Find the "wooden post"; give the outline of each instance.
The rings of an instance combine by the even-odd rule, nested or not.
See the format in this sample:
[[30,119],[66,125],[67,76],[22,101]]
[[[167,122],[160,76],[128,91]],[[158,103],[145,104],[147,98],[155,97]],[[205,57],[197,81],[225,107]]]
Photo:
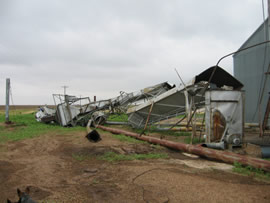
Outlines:
[[259,124],[260,132],[259,130],[260,134],[259,132],[259,137],[263,137],[263,130],[262,123],[261,114],[262,116],[261,110],[261,106],[262,106],[260,102],[259,107],[259,114],[258,112],[259,116]]
[[146,130],[150,117],[153,107],[154,103],[153,101],[150,107],[149,111],[146,122],[144,127],[143,132]]
[[7,123],[11,122],[9,120],[9,101],[10,95],[9,97],[10,93],[10,80],[8,77],[6,80],[6,107],[5,118],[5,122]]

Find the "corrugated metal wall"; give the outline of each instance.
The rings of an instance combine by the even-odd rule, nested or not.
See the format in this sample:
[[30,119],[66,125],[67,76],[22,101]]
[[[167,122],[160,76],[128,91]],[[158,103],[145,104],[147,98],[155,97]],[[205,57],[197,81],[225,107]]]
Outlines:
[[[266,75],[263,73],[267,72],[270,60],[270,47],[269,42],[267,45],[263,45],[240,52],[234,55],[234,76],[240,81],[244,84],[245,96],[245,122],[252,123],[258,123],[259,120],[258,115],[258,102],[260,89],[263,88],[263,82]],[[240,49],[265,41],[265,28],[263,23],[246,42],[242,46]],[[262,120],[264,115],[269,95],[268,92],[270,92],[270,76],[269,74],[262,104]],[[267,33],[267,37],[269,37],[268,32]],[[267,20],[265,23],[267,24]]]

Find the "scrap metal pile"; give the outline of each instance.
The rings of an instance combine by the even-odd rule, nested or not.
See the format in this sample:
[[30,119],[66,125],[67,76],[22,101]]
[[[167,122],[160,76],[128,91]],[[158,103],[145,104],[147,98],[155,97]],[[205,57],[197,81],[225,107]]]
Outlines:
[[[137,92],[128,93],[120,92],[120,95],[112,99],[90,102],[89,97],[81,98],[65,95],[54,95],[54,101],[57,97],[60,102],[55,102],[56,110],[45,107],[41,107],[36,114],[36,120],[47,123],[52,122],[58,123],[62,126],[74,126],[79,125],[86,126],[89,120],[97,124],[101,124],[105,122],[108,115],[114,113],[124,113],[128,114],[128,123],[135,128],[144,128],[149,125],[151,125],[163,120],[181,115],[187,118],[188,124],[198,109],[204,109],[205,115],[206,142],[213,147],[219,148],[223,148],[225,142],[237,146],[241,144],[243,135],[244,114],[243,91],[240,90],[243,86],[237,79],[218,66],[214,66],[204,71],[198,75],[188,84],[184,84],[178,87],[170,85],[166,82],[146,88]],[[81,100],[88,100],[87,104],[81,105]]]
[[[89,97],[82,98],[78,98],[74,96],[67,95],[53,94],[54,101],[56,109],[49,108],[45,106],[40,108],[36,114],[36,120],[40,122],[48,123],[55,122],[64,127],[69,126],[74,126],[79,125],[84,126],[88,123],[89,119],[93,119],[94,121],[99,123],[105,120],[108,114],[114,113],[125,113],[131,105],[137,105],[144,102],[149,100],[173,88],[174,87],[166,82],[149,87],[145,88],[137,92],[128,93],[120,92],[120,95],[114,98],[106,100],[95,101],[91,102]],[[86,100],[87,102],[82,102]]]

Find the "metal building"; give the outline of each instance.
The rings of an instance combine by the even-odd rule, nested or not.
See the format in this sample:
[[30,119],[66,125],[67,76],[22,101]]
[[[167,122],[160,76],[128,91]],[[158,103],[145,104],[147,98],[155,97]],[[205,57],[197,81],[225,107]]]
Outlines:
[[[266,80],[266,73],[268,70],[270,59],[270,43],[266,43],[237,53],[233,55],[234,69],[234,75],[238,80],[244,84],[245,96],[245,122],[250,123],[259,123],[259,101],[263,91],[263,95],[261,104],[261,121],[263,120],[269,96],[270,88],[270,75],[268,75],[268,79]],[[268,19],[265,22],[261,24],[257,30],[253,33],[239,49],[240,50],[265,41],[269,40]],[[266,81],[264,92],[263,90],[265,79]]]

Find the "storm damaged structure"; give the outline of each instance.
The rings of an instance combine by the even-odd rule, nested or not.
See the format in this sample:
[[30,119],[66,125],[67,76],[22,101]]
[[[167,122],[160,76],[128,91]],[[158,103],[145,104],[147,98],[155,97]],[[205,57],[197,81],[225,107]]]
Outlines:
[[145,88],[139,91],[130,93],[120,92],[120,95],[114,98],[106,100],[102,100],[91,102],[89,97],[79,98],[74,96],[57,94],[53,94],[54,104],[55,102],[56,109],[52,109],[47,107],[40,107],[36,115],[36,121],[47,123],[54,122],[64,127],[69,126],[74,126],[78,125],[85,126],[91,118],[93,122],[101,124],[105,121],[108,114],[115,113],[125,113],[131,104],[133,105],[147,101],[173,88],[175,86],[172,86],[166,82],[155,85]]
[[89,104],[90,100],[89,97],[82,98],[78,98],[74,96],[57,94],[53,94],[53,97],[56,108],[55,109],[46,107],[47,106],[41,107],[39,108],[35,116],[37,121],[45,123],[49,123],[54,122],[59,124],[62,126],[74,126],[80,124],[81,121],[84,116],[91,112],[95,109],[95,107],[90,105],[81,105],[82,100],[87,100]]
[[128,109],[127,114],[129,115],[128,120],[134,128],[142,128],[162,120],[182,115],[186,116],[189,124],[193,116],[198,109],[205,109],[206,143],[212,143],[207,146],[217,148],[223,148],[226,143],[236,146],[240,145],[243,137],[244,117],[244,92],[240,90],[243,86],[240,82],[227,72],[218,66],[214,66],[197,75],[188,85],[184,85],[184,87],[176,87],[140,105]]
[[[44,107],[42,112],[37,112],[37,120],[43,122],[53,120],[63,126],[71,126],[80,125],[85,126],[90,123],[99,124],[105,123],[107,116],[113,113],[124,113],[128,114],[128,123],[135,128],[142,128],[145,130],[147,126],[155,124],[160,121],[166,120],[181,115],[180,123],[186,118],[187,126],[192,126],[192,119],[198,110],[205,113],[205,138],[206,146],[214,148],[220,148],[224,149],[225,145],[240,146],[243,140],[244,118],[244,92],[240,89],[244,86],[240,82],[227,72],[217,65],[204,71],[195,77],[187,84],[178,87],[172,86],[165,82],[149,87],[143,89],[139,91],[130,93],[120,92],[120,95],[111,99],[91,102],[89,98],[78,98],[66,95],[54,95],[54,100],[58,99],[60,101],[56,106],[56,110],[50,110]],[[84,105],[80,105],[82,100],[88,101]]]
[[[228,73],[222,69],[218,67],[215,71],[210,84],[205,92],[205,123],[206,143],[211,143],[206,145],[213,148],[219,148],[223,149],[226,148],[226,145],[236,146],[240,146],[243,142],[244,130],[244,91],[242,91],[243,84],[236,79]],[[197,76],[195,81],[199,81],[207,79],[213,71],[213,67],[204,72]]]

